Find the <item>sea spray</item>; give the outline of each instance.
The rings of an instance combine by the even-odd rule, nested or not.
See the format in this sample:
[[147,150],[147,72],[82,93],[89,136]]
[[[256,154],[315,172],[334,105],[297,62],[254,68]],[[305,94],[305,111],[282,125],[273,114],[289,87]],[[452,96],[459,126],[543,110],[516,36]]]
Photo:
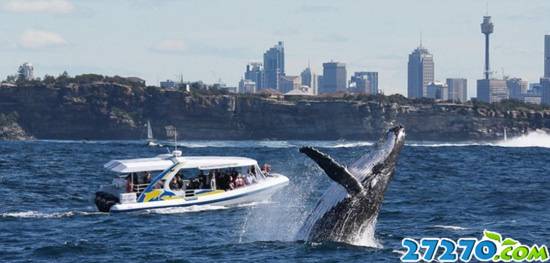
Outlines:
[[[242,242],[267,241],[295,241],[297,232],[302,225],[310,209],[307,205],[313,199],[317,198],[315,189],[319,189],[319,180],[316,180],[317,175],[316,170],[313,164],[304,162],[304,167],[303,171],[295,174],[287,187],[272,197],[270,203],[256,206],[248,207],[246,216],[243,220],[239,241]],[[291,162],[294,160],[290,159],[287,161]]]
[[495,146],[508,147],[539,147],[550,148],[550,134],[542,130],[535,130],[523,135],[517,137],[509,138],[506,140],[502,140],[496,143]]

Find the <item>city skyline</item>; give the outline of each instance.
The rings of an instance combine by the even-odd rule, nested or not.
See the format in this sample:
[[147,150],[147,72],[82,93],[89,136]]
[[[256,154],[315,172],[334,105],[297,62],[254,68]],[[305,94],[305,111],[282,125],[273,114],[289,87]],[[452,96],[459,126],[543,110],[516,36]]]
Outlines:
[[[72,75],[90,73],[143,77],[149,83],[157,83],[162,80],[175,78],[181,74],[188,80],[201,80],[212,83],[220,80],[235,87],[242,76],[243,66],[252,61],[261,62],[261,56],[266,49],[281,39],[285,44],[287,75],[298,75],[311,60],[312,72],[322,73],[322,63],[332,60],[346,63],[348,72],[379,71],[380,90],[387,94],[398,93],[406,95],[407,77],[406,61],[409,51],[418,45],[420,32],[424,34],[423,44],[434,55],[437,65],[435,80],[443,81],[449,77],[463,77],[468,79],[468,95],[475,95],[475,81],[483,76],[483,40],[479,35],[479,19],[486,11],[485,2],[467,1],[444,3],[429,1],[415,2],[399,1],[402,11],[392,8],[396,3],[360,3],[344,1],[336,5],[330,1],[275,3],[253,3],[241,1],[229,3],[217,1],[208,2],[146,1],[89,2],[59,0],[48,6],[17,5],[13,0],[0,3],[0,10],[11,26],[0,26],[0,51],[4,63],[0,63],[0,78],[15,74],[18,65],[28,61],[35,66],[35,76],[49,74],[57,75],[66,70]],[[543,1],[533,0],[527,5],[511,1],[489,1],[489,13],[498,24],[498,31],[491,36],[491,64],[494,70],[515,77],[521,77],[532,83],[542,76],[544,67],[542,38],[549,32],[550,17],[543,15],[550,12],[550,6]],[[251,13],[235,18],[245,4],[249,9],[272,10],[263,15]],[[357,16],[361,6],[374,8],[378,11],[358,20]],[[441,11],[426,17],[412,11],[428,8]],[[110,22],[124,15],[115,26]],[[397,24],[404,19],[411,22]],[[340,18],[335,24],[331,18]],[[204,17],[199,21],[196,16]]]

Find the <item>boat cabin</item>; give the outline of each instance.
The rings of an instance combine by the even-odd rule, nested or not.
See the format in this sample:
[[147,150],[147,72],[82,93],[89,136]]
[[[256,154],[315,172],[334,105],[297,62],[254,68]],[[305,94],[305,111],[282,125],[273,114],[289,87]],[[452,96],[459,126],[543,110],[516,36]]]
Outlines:
[[105,168],[118,174],[111,186],[104,186],[102,190],[120,195],[121,203],[132,202],[145,202],[166,200],[178,198],[192,199],[197,196],[229,191],[253,185],[269,176],[267,171],[262,171],[255,160],[249,158],[239,157],[205,156],[175,156],[171,154],[167,154],[151,158],[116,160],[111,161],[104,165]]

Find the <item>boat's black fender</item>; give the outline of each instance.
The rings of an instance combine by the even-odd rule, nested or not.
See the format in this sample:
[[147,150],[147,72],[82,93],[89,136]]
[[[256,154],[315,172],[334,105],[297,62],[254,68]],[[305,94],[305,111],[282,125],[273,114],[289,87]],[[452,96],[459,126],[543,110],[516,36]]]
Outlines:
[[96,192],[95,197],[95,203],[97,207],[100,212],[109,212],[111,207],[117,203],[119,202],[119,198],[109,193],[103,192]]

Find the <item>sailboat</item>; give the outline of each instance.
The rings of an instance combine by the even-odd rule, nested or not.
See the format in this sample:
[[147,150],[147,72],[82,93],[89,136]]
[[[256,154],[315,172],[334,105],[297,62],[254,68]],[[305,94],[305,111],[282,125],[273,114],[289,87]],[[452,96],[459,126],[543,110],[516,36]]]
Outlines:
[[159,145],[156,141],[153,136],[153,134],[151,126],[150,121],[147,121],[147,146],[152,147],[162,147],[162,145]]
[[504,128],[503,137],[504,137],[504,141],[507,141],[508,140],[507,135],[507,130],[508,129]]

